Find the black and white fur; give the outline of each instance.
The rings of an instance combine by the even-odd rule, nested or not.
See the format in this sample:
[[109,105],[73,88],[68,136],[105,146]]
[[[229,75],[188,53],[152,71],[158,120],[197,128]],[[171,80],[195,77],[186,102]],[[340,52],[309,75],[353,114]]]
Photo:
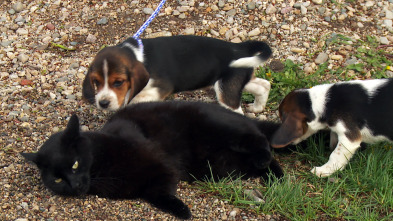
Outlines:
[[[257,41],[248,41],[241,43],[232,43],[212,38],[197,36],[173,36],[171,37],[161,37],[149,39],[142,39],[143,45],[143,51],[135,39],[129,38],[118,45],[106,48],[99,52],[90,67],[83,84],[83,95],[86,100],[102,109],[114,110],[127,105],[131,102],[152,101],[158,101],[163,100],[172,93],[194,90],[214,85],[214,89],[220,104],[237,112],[243,113],[240,105],[242,89],[255,95],[255,102],[248,106],[248,111],[258,113],[264,109],[270,91],[270,83],[263,79],[253,77],[254,68],[263,64],[273,54],[270,48],[265,42]],[[127,76],[127,80],[116,81],[114,74]],[[138,64],[143,64],[145,71],[140,68],[132,68]]]
[[343,170],[353,155],[360,146],[361,142],[370,143],[387,140],[393,141],[393,79],[375,79],[373,80],[357,80],[332,84],[319,85],[308,89],[302,89],[296,90],[287,95],[280,105],[279,111],[283,124],[273,137],[272,142],[272,146],[278,148],[283,147],[291,143],[296,144],[318,131],[327,128],[331,129],[331,148],[335,148],[331,154],[328,162],[322,166],[313,168],[312,172],[321,177],[329,176],[338,170]]

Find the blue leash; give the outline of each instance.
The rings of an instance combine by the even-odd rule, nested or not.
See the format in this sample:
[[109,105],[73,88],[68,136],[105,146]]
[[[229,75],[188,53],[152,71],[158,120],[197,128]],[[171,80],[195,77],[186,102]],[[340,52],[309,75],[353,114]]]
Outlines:
[[157,15],[160,10],[164,4],[165,4],[166,0],[161,0],[160,4],[158,6],[155,10],[145,22],[138,30],[133,36],[133,38],[137,41],[139,46],[141,50],[142,52],[143,50],[143,45],[142,41],[139,37],[148,26],[151,22]]

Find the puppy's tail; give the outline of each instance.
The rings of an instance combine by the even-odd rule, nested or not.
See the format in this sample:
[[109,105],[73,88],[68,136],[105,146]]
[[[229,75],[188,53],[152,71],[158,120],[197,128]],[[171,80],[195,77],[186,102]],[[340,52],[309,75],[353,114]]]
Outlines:
[[257,67],[261,65],[272,55],[272,51],[270,47],[267,43],[260,41],[245,41],[247,42],[239,43],[240,47],[242,50],[246,50],[250,57],[243,57],[232,61],[229,66],[231,67],[238,68],[253,68]]

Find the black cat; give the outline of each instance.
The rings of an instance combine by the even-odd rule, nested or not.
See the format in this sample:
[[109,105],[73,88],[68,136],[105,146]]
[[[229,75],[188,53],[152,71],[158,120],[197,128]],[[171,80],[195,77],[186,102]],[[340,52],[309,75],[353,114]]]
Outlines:
[[217,105],[194,102],[173,102],[142,103],[126,107],[115,113],[99,132],[80,132],[78,117],[73,115],[64,131],[52,135],[43,145],[37,153],[21,153],[25,158],[35,163],[40,170],[43,182],[48,188],[57,194],[75,196],[90,194],[117,199],[127,199],[140,198],[163,210],[183,219],[189,219],[191,215],[188,206],[175,196],[178,180],[192,181],[209,177],[212,171],[214,178],[225,177],[230,174],[244,178],[253,177],[261,177],[267,180],[270,170],[278,178],[283,176],[282,169],[276,160],[272,158],[267,137],[270,138],[279,125],[271,122],[252,120]]

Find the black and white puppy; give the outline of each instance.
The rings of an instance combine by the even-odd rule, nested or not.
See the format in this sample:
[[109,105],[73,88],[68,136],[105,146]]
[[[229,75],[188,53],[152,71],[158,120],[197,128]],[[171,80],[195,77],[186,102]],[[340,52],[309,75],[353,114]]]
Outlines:
[[334,173],[335,171],[343,169],[360,146],[361,142],[372,143],[384,140],[393,140],[393,79],[375,79],[373,80],[357,80],[332,84],[319,85],[308,89],[299,89],[292,92],[286,96],[280,105],[279,110],[280,117],[283,123],[272,138],[271,145],[276,148],[283,147],[291,143],[296,144],[318,131],[327,128],[331,130],[330,147],[337,146],[331,154],[328,162],[322,166],[313,168],[311,171],[320,177],[325,177]]
[[272,53],[271,49],[266,43],[258,41],[248,41],[241,43],[232,43],[212,38],[197,36],[173,36],[171,37],[161,37],[150,39],[143,39],[143,51],[134,38],[129,38],[125,41],[115,46],[105,48],[98,53],[89,68],[83,83],[83,95],[86,100],[102,109],[114,110],[127,105],[131,102],[152,101],[164,100],[167,96],[173,93],[198,89],[213,85],[220,104],[237,112],[243,113],[240,105],[242,89],[251,93],[255,96],[255,102],[247,107],[249,111],[257,113],[263,110],[267,101],[271,83],[261,78],[253,78],[253,69],[259,66],[270,57]]

